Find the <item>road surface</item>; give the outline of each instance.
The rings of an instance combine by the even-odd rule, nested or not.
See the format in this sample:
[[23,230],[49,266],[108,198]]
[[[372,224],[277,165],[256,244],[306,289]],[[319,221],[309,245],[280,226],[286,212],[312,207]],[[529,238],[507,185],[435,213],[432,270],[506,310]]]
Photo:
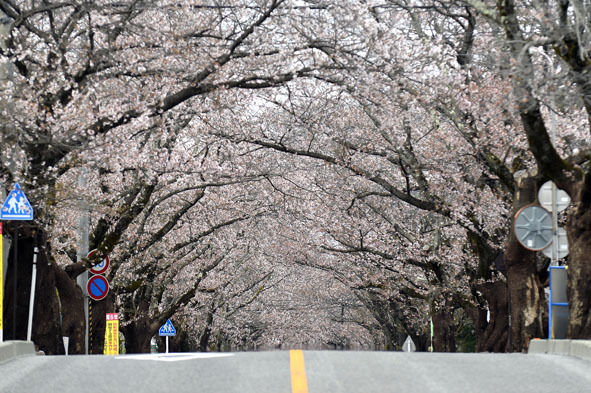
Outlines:
[[465,392],[491,393],[508,392],[529,393],[550,393],[591,392],[591,361],[568,356],[528,354],[456,354],[434,353],[301,351],[278,351],[274,352],[234,353],[188,353],[105,356],[35,356],[21,357],[0,363],[0,393],[24,393],[41,392],[64,393],[94,392],[117,393],[211,392],[230,393],[314,393]]

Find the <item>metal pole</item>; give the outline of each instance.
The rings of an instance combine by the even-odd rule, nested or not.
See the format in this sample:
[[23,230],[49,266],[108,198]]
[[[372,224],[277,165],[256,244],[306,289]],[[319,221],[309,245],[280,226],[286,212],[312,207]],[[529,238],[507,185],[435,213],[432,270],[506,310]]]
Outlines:
[[4,276],[3,269],[4,269],[3,262],[3,239],[2,224],[0,221],[0,343],[4,342],[3,341],[3,296]]
[[548,340],[552,339],[553,338],[552,331],[552,270],[551,266],[548,270],[549,274],[549,289],[548,310]]
[[[549,276],[549,288],[548,311],[548,339],[553,339],[552,314],[552,292],[551,267],[554,266],[558,266],[558,243],[557,230],[558,226],[557,221],[557,189],[556,184],[552,181],[551,205],[552,203],[552,232],[551,255],[551,262],[548,270]],[[555,115],[551,107],[547,106],[549,111],[551,119],[550,124],[550,138],[553,145],[555,143],[556,133],[556,129],[555,125],[556,121]],[[553,61],[542,49],[540,52],[550,65],[552,73],[554,72],[554,66]]]
[[34,247],[33,264],[32,271],[31,288],[29,308],[28,323],[27,337],[27,341],[31,341],[32,335],[32,327],[34,307],[35,292],[36,284],[37,266],[38,247]]
[[166,336],[166,352],[168,355],[169,351],[169,338],[170,337]]
[[[557,188],[554,182],[552,182],[552,191],[551,195],[552,211],[552,233],[551,256],[551,266],[558,266],[558,244],[557,230],[558,226],[557,221]],[[555,114],[551,107],[547,105],[550,115],[550,139],[552,144],[555,144],[556,134],[556,119]],[[538,51],[547,61],[551,69],[552,73],[554,73],[555,67],[552,58],[546,54],[543,50]]]
[[18,254],[17,250],[18,248],[18,227],[15,231],[14,239],[13,264],[14,262],[13,269],[13,281],[14,279],[13,286],[13,308],[12,339],[16,341],[16,329],[17,307],[17,276],[18,276],[17,272],[18,262],[17,264]]
[[558,266],[558,240],[557,231],[558,227],[557,218],[558,214],[557,209],[557,189],[556,184],[552,181],[552,196],[551,200],[552,204],[552,239],[551,250],[552,254],[551,259],[551,266]]
[[[89,299],[88,295],[84,295],[84,302],[85,324],[85,354],[88,355],[89,353]],[[88,273],[86,271],[86,277],[88,277]]]
[[[79,226],[78,231],[80,238],[78,253],[78,259],[79,261],[88,255],[89,249],[89,224],[88,209],[84,200],[81,203],[81,211],[79,219]],[[77,284],[81,287],[84,298],[85,330],[85,354],[89,355],[89,299],[87,291],[88,271],[86,271],[77,277]],[[83,167],[78,179],[78,185],[82,188],[86,186],[86,179],[87,173],[86,168]]]
[[512,319],[511,312],[512,314],[511,305],[511,301],[510,290],[508,284],[508,280],[506,283],[507,300],[508,320],[508,351],[511,352],[513,351],[512,344]]

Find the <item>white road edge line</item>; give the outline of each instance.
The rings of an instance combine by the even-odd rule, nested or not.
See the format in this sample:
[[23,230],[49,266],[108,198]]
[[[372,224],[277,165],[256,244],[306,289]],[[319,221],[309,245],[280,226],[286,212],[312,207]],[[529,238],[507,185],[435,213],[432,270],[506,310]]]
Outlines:
[[231,357],[235,355],[232,353],[175,353],[163,354],[139,354],[121,355],[115,356],[115,359],[128,360],[141,360],[164,361],[181,361],[197,359],[219,358],[224,357]]

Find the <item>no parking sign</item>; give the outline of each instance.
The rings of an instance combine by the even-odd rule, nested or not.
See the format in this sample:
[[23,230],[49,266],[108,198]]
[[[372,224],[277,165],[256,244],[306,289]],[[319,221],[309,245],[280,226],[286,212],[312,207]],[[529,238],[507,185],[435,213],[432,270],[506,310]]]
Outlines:
[[101,300],[107,296],[109,289],[109,285],[107,280],[104,276],[100,275],[93,275],[88,281],[87,285],[87,289],[89,297],[96,301]]

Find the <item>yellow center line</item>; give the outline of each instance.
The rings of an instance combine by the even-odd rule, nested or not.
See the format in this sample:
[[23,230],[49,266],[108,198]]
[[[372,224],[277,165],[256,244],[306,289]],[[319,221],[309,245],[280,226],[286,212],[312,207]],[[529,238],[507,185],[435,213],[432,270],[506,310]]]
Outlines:
[[290,350],[290,363],[291,379],[292,393],[308,393],[308,387],[306,374],[305,370],[304,355],[302,350]]

